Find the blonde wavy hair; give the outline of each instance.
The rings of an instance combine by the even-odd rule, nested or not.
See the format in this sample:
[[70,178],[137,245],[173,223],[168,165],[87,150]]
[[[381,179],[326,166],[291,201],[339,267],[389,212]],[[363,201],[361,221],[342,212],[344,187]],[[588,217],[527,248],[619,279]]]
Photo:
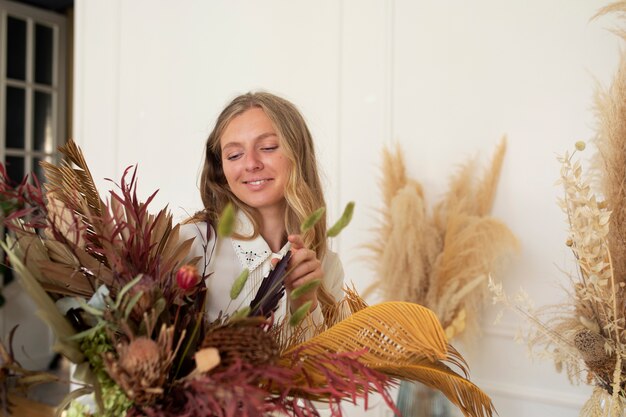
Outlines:
[[[291,164],[291,168],[285,191],[286,208],[284,222],[288,234],[300,234],[300,224],[314,211],[320,207],[326,206],[317,167],[317,163],[312,136],[301,114],[295,106],[287,100],[267,92],[251,92],[236,97],[226,106],[217,119],[213,130],[208,137],[205,149],[205,157],[200,184],[200,191],[204,209],[192,217],[190,221],[205,221],[216,227],[218,218],[228,202],[232,202],[238,210],[245,212],[251,220],[254,227],[254,233],[250,236],[236,236],[242,239],[252,239],[259,235],[260,217],[256,209],[247,205],[235,196],[229,187],[223,171],[220,142],[223,132],[234,118],[253,108],[261,108],[271,121],[278,135],[279,142]],[[327,249],[326,234],[326,215],[323,215],[316,225],[302,236],[306,246],[315,250],[319,260],[323,259]],[[321,302],[326,305],[334,304],[334,299],[322,285],[318,294]]]

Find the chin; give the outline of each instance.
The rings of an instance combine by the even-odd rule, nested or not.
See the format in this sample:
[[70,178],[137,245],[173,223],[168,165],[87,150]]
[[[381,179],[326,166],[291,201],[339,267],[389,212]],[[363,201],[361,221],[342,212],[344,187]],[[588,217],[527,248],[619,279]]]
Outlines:
[[284,204],[285,199],[247,199],[242,201],[249,206],[256,209],[261,209],[275,207]]

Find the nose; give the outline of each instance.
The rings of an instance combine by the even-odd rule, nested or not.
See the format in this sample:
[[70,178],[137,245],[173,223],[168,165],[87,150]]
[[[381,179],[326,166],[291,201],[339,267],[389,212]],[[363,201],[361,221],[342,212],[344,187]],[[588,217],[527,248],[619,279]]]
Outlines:
[[263,168],[263,165],[259,157],[258,153],[253,151],[254,152],[248,152],[246,156],[245,167],[246,171],[251,172],[257,171]]

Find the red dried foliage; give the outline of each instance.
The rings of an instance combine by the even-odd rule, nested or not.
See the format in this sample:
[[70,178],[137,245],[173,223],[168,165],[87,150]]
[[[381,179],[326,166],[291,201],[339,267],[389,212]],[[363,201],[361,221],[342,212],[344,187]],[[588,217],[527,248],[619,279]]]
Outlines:
[[[272,366],[257,366],[241,361],[237,361],[228,368],[222,371],[208,374],[176,384],[165,397],[165,402],[157,406],[130,409],[128,416],[169,417],[206,417],[210,416],[225,417],[233,417],[237,416],[248,417],[262,416],[275,412],[288,413],[289,409],[283,396],[279,394],[272,394],[263,388],[268,381],[288,386],[293,377],[293,370]],[[315,408],[308,406],[311,411]]]
[[[354,403],[361,398],[364,402],[364,410],[368,409],[369,393],[374,392],[379,393],[397,416],[399,413],[389,392],[393,381],[386,375],[368,367],[357,359],[367,350],[360,351],[333,353],[329,352],[313,357],[302,356],[299,351],[295,352],[292,360],[294,367],[298,368],[299,385],[290,393],[303,398],[318,399],[328,402],[333,416],[341,416],[340,401],[349,400]],[[313,372],[323,375],[325,380],[322,385],[316,385],[310,376]]]
[[32,185],[27,174],[19,183],[8,177],[5,166],[0,163],[0,207],[5,218],[4,219],[5,225],[9,228],[15,227],[13,223],[15,219],[23,219],[27,227],[42,228],[46,226],[46,219],[47,211],[45,203],[45,194],[36,176],[32,176]]
[[[276,412],[297,417],[320,416],[313,400],[319,400],[327,403],[333,417],[342,417],[340,403],[343,399],[355,402],[359,399],[364,399],[364,408],[368,409],[368,397],[371,392],[379,392],[391,409],[398,412],[388,391],[390,384],[389,378],[383,374],[369,368],[358,361],[359,356],[364,352],[346,352],[344,353],[329,353],[309,359],[294,355],[292,367],[281,367],[274,365],[254,365],[238,360],[226,369],[204,375],[175,385],[165,397],[165,402],[155,406],[132,409],[127,416],[134,417],[142,416],[155,417],[231,417],[240,416],[249,417],[266,416]],[[314,369],[327,377],[324,386],[317,386],[309,381],[305,369]]]
[[[155,216],[148,213],[148,206],[159,191],[152,193],[144,203],[137,196],[137,167],[126,167],[120,185],[109,179],[119,188],[119,192],[110,191],[111,200],[108,205],[108,210],[103,211],[98,231],[95,237],[95,243],[90,246],[91,251],[95,254],[103,257],[109,266],[124,283],[130,281],[139,274],[144,274],[154,278],[156,282],[162,282],[161,274],[171,274],[171,268],[162,267],[160,257],[155,255],[153,250],[158,243],[153,241],[152,236],[160,218],[167,215],[166,211],[162,210]],[[129,183],[127,177],[132,168],[132,174]]]

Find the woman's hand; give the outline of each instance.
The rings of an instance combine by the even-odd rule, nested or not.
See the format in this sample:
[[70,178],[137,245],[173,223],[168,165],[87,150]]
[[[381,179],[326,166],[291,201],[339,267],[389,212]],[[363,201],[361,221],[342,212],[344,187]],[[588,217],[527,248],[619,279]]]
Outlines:
[[[291,249],[292,255],[287,270],[291,272],[285,278],[285,286],[288,298],[292,291],[297,288],[311,281],[324,278],[321,263],[314,251],[305,247],[303,239],[300,235],[289,235],[288,240],[292,244]],[[290,300],[291,312],[295,311],[307,301],[312,301],[312,305],[310,311],[312,311],[316,308],[318,303],[317,294],[317,286],[316,288],[302,295],[297,300]]]

